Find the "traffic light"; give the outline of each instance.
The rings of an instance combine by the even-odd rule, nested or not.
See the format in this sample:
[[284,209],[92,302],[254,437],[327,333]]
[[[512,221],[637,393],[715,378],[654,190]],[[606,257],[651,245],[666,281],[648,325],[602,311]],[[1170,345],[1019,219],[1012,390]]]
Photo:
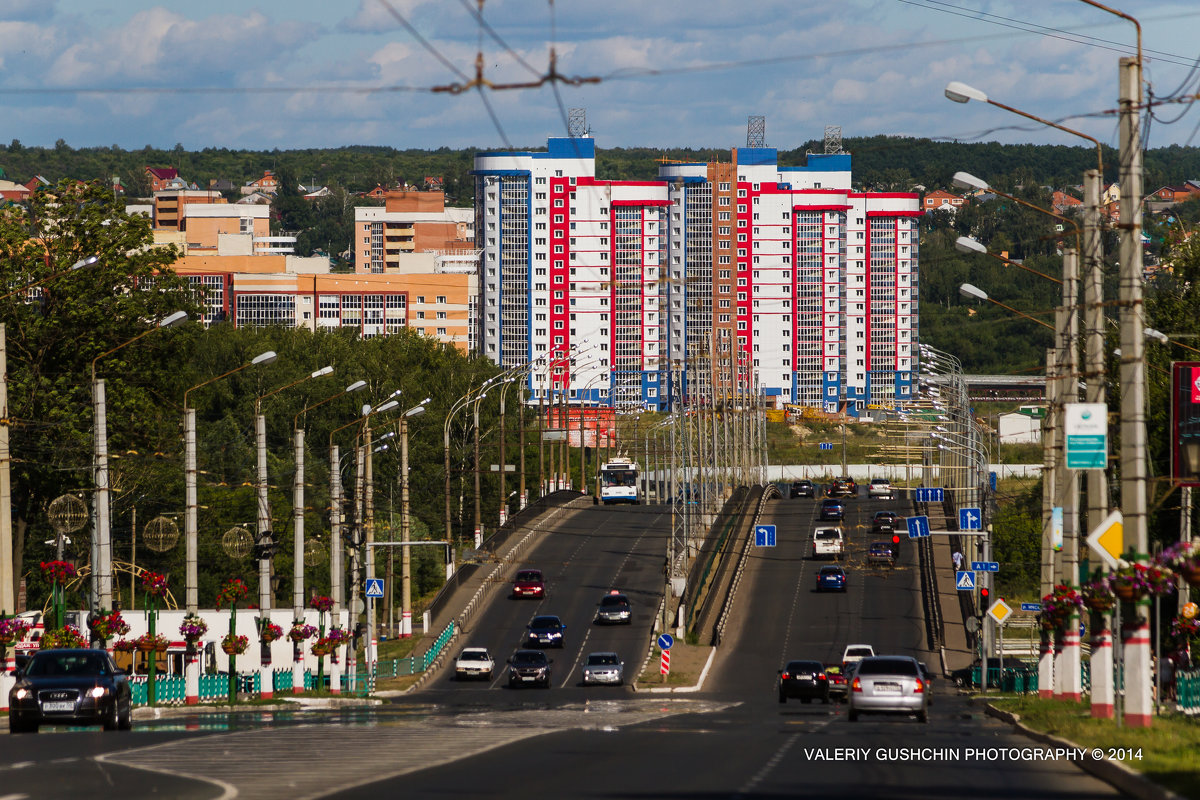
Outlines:
[[900,545],[900,536],[894,533],[892,536],[892,545]]
[[274,555],[275,549],[275,545],[271,531],[265,531],[257,540],[254,546],[254,558],[257,560],[268,560]]
[[986,605],[990,595],[990,591],[986,586],[980,588],[980,595],[982,603]]

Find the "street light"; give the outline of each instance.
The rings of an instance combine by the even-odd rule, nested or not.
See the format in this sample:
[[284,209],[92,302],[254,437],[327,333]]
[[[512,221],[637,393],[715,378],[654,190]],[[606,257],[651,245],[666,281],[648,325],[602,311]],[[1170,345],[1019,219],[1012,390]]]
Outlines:
[[[401,541],[407,543],[410,539],[410,511],[408,449],[408,420],[426,413],[426,404],[432,399],[428,397],[418,405],[405,411],[399,421],[401,460],[400,478],[401,482]],[[402,548],[401,579],[401,625],[399,635],[402,639],[412,637],[411,570],[411,552],[409,544],[404,544]]]
[[[265,351],[242,365],[191,387],[184,392],[185,484],[185,530],[186,564],[185,574],[187,615],[192,616],[198,614],[198,556],[196,411],[188,403],[190,393],[252,366],[272,364],[277,358],[275,351]],[[185,704],[190,705],[199,704],[199,663],[198,654],[193,647],[187,655],[185,667]]]
[[980,300],[990,302],[1016,315],[1027,319],[1053,331],[1055,330],[1054,326],[989,297],[986,292],[971,284],[965,283],[959,287],[959,294],[964,298]]
[[67,268],[53,273],[47,276],[41,277],[31,281],[19,288],[11,290],[7,293],[0,296],[0,301],[29,290],[52,279],[68,274],[84,267],[90,266],[98,262],[98,257],[94,255],[77,261]]
[[986,255],[1010,266],[1014,266],[1048,280],[1061,285],[1061,280],[1032,269],[1020,262],[992,253],[981,243],[971,237],[959,236],[955,242],[955,247],[959,252],[968,254],[975,253]]
[[[108,464],[106,406],[106,393],[105,380],[96,378],[96,365],[99,360],[159,330],[172,327],[186,321],[188,314],[183,311],[176,311],[159,321],[155,326],[96,356],[91,363],[91,381],[93,394],[95,489],[94,501],[96,534],[92,549],[94,566],[92,578],[98,613],[106,613],[112,609],[112,577],[111,566],[112,558]],[[77,263],[71,270],[96,262],[95,256]]]

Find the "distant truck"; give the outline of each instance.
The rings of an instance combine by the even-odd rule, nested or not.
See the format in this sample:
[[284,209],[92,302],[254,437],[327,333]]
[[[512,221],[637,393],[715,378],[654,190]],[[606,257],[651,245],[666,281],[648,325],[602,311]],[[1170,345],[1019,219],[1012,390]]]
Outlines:
[[844,536],[841,527],[819,527],[814,530],[812,541],[812,559],[831,559],[840,560],[844,554],[845,548]]

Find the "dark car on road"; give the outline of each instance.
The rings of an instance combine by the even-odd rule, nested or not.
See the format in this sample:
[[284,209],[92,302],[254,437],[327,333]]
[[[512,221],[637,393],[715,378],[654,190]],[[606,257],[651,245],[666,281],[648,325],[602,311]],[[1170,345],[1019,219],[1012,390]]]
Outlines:
[[17,680],[9,695],[9,727],[11,733],[36,732],[41,725],[102,725],[105,730],[129,730],[132,726],[132,694],[127,674],[117,668],[111,657],[101,649],[55,649],[38,651],[17,675]]
[[526,647],[548,647],[563,648],[563,633],[566,627],[562,622],[559,617],[551,615],[539,615],[532,618],[527,626],[526,641]]
[[815,486],[811,480],[803,479],[792,482],[789,493],[789,498],[799,498],[804,497],[811,498],[815,497]]
[[867,559],[868,564],[890,566],[894,566],[895,562],[895,551],[894,546],[891,541],[874,541],[868,546]]
[[844,520],[845,512],[845,506],[840,500],[829,498],[822,500],[818,519],[824,521],[840,521]]
[[821,567],[816,578],[816,589],[818,592],[827,591],[836,591],[845,592],[847,589],[847,577],[843,568],[839,566],[829,565]]
[[789,698],[800,699],[802,703],[810,703],[814,698],[828,704],[830,697],[829,680],[822,662],[810,660],[795,660],[787,663],[779,673],[778,695],[780,703],[786,703]]
[[616,590],[612,590],[600,599],[595,619],[596,624],[631,624],[632,620],[631,604],[627,596]]
[[514,652],[508,661],[509,667],[509,675],[508,684],[510,688],[518,686],[531,685],[549,688],[551,679],[551,666],[553,661],[547,657],[545,653],[539,650],[520,649]]

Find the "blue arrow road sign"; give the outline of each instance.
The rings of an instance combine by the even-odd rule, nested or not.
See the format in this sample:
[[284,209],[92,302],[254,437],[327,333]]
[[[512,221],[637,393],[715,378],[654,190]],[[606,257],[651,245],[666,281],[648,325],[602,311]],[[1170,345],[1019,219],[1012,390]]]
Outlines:
[[383,579],[377,578],[370,578],[366,582],[365,594],[366,598],[384,598],[384,583]]
[[833,444],[828,442],[822,442],[819,446],[819,450],[833,450]]
[[906,518],[906,522],[909,536],[910,539],[929,537],[930,533],[928,517],[924,516],[916,516]]
[[959,509],[959,530],[980,530],[982,527],[982,516],[979,508],[974,508],[969,507]]
[[979,572],[999,572],[999,563],[994,561],[973,561],[971,564],[971,570]]
[[956,588],[960,591],[973,591],[975,588],[975,574],[971,571],[956,571]]
[[660,649],[665,650],[669,650],[673,645],[673,637],[667,633],[662,633],[657,639],[657,644]]
[[776,546],[776,525],[759,525],[755,527],[755,545],[762,547],[772,547]]
[[1021,604],[1021,611],[1037,612],[1041,612],[1041,604],[1034,602],[1025,602]]
[[944,498],[944,493],[942,488],[917,488],[915,492],[917,502],[942,502]]

